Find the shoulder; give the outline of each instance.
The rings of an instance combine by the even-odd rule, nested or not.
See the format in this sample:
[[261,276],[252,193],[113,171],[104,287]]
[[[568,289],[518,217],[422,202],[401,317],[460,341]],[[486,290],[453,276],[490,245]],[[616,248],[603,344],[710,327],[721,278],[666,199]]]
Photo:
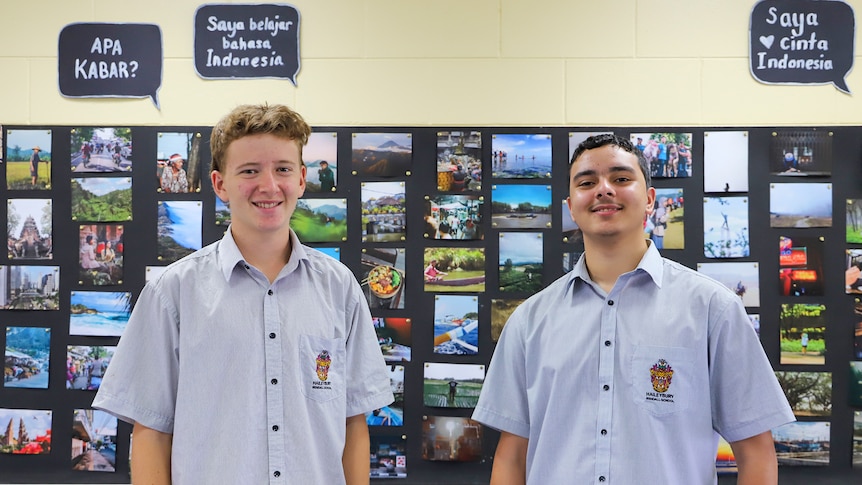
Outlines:
[[731,302],[739,300],[739,297],[729,288],[722,283],[705,274],[683,265],[677,262],[663,257],[663,271],[662,284],[674,289],[681,291],[685,294],[687,298],[694,297],[706,297],[715,298],[725,302]]
[[572,286],[579,283],[571,280],[576,277],[571,273],[566,273],[546,287],[528,298],[515,309],[506,325],[507,326],[514,322],[516,327],[532,327],[546,320],[546,316],[553,314],[560,308],[560,302],[564,301],[566,294],[572,291]]

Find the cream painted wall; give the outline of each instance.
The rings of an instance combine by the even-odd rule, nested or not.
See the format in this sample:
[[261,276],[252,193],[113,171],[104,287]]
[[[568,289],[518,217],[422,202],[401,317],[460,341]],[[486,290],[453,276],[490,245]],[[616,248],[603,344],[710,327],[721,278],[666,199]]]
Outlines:
[[[185,0],[3,0],[0,7],[0,123],[38,125],[210,125],[236,104],[263,101],[291,104],[316,126],[413,126],[597,126],[664,125],[709,126],[862,125],[862,52],[857,34],[855,69],[846,79],[853,95],[843,94],[832,86],[769,86],[755,81],[748,70],[748,22],[755,0],[293,0],[301,15],[301,68],[295,88],[289,80],[203,80],[195,73],[192,56],[194,10],[202,3]],[[163,32],[164,71],[159,111],[149,99],[70,99],[60,96],[57,78],[57,38],[64,25],[80,22],[135,22],[159,24]],[[859,15],[862,0],[847,1]]]

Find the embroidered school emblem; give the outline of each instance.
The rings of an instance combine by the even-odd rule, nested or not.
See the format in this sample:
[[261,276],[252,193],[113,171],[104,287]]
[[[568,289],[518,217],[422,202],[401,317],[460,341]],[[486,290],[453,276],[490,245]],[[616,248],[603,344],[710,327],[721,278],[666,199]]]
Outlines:
[[674,372],[672,368],[665,359],[660,359],[657,363],[653,365],[650,371],[652,386],[655,391],[659,393],[664,393],[669,389]]
[[322,381],[327,381],[329,369],[331,364],[331,359],[330,354],[327,350],[323,350],[316,358],[316,371],[318,378]]

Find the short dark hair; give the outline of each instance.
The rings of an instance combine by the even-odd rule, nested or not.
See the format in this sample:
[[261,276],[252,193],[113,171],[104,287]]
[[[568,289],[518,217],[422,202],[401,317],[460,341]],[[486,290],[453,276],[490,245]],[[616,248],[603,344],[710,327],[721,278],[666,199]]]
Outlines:
[[582,154],[588,150],[599,148],[606,145],[611,145],[623,150],[636,156],[638,160],[638,164],[645,179],[646,187],[650,187],[651,183],[650,168],[641,150],[636,147],[632,142],[627,139],[611,134],[600,134],[589,137],[578,145],[574,151],[569,164],[569,169],[571,173],[571,167]]

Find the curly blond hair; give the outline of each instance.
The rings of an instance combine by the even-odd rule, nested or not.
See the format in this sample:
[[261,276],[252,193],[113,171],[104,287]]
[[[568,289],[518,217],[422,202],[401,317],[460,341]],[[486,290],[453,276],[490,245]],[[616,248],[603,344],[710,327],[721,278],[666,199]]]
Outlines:
[[270,134],[278,137],[297,141],[299,149],[301,163],[302,147],[307,144],[312,129],[305,121],[300,114],[285,105],[277,104],[272,105],[266,104],[252,105],[238,105],[213,127],[210,143],[212,157],[210,170],[223,171],[227,147],[234,141],[246,136],[260,134]]

